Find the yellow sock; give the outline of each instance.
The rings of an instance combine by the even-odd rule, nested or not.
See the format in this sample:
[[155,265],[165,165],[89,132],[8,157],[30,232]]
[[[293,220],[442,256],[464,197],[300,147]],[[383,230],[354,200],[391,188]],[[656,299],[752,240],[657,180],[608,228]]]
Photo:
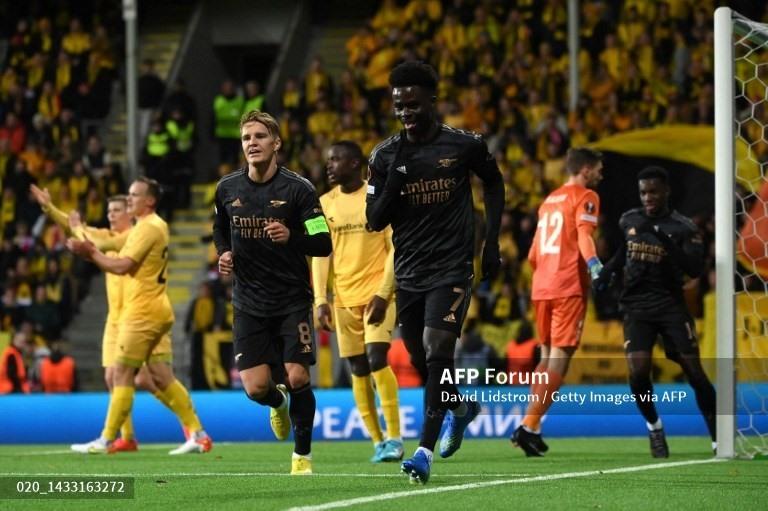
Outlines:
[[352,375],[352,387],[354,399],[359,411],[361,417],[374,443],[378,443],[382,441],[383,437],[378,418],[373,387],[370,376],[361,377]]
[[182,424],[192,433],[200,431],[203,429],[199,419],[195,412],[193,404],[188,392],[181,382],[175,379],[165,390],[160,391],[164,399],[160,399],[165,403],[167,400],[167,405],[179,419]]
[[130,414],[133,402],[135,390],[132,386],[115,386],[110,396],[110,401],[105,424],[101,436],[109,441],[113,441],[116,437],[121,425]]
[[132,420],[132,416],[129,412],[120,428],[120,435],[122,439],[127,441],[134,439],[134,430]]
[[169,400],[163,392],[159,390],[155,390],[157,391],[152,392],[153,396],[157,399],[165,406],[170,409],[172,409]]
[[396,377],[390,366],[385,367],[372,373],[381,404],[388,438],[400,438],[401,434],[400,427],[399,404],[398,393],[398,385]]

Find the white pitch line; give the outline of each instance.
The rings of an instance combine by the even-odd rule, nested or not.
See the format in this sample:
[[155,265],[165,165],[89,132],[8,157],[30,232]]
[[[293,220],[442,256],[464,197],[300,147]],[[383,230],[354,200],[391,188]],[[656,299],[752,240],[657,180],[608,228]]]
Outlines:
[[[260,477],[264,476],[273,477],[290,477],[291,473],[283,472],[256,472],[234,473],[204,472],[145,473],[33,473],[8,472],[0,473],[0,477],[125,477],[147,478],[156,477]],[[314,473],[312,477],[338,477],[361,478],[403,478],[401,473],[374,474],[356,473]],[[457,474],[445,475],[440,477],[504,477],[517,476],[521,477],[529,475],[523,473],[519,474],[510,473],[506,474]]]
[[[34,451],[26,453],[22,452],[13,452],[12,457],[23,456],[40,456],[60,454],[67,454],[80,455],[84,454],[75,452],[70,449],[59,449],[61,450]],[[139,451],[163,450],[177,448],[180,444],[170,444],[154,444],[148,445],[144,444],[140,447]],[[214,445],[230,445],[232,442],[218,442]],[[0,456],[4,456],[1,452]]]
[[318,511],[342,508],[374,502],[412,496],[482,488],[502,485],[555,480],[642,471],[708,463],[727,461],[719,458],[711,458],[711,459],[661,463],[646,465],[599,470],[555,474],[527,477],[520,479],[508,479],[455,485],[396,492],[392,492],[370,496],[330,502],[322,504],[289,508],[287,511]]

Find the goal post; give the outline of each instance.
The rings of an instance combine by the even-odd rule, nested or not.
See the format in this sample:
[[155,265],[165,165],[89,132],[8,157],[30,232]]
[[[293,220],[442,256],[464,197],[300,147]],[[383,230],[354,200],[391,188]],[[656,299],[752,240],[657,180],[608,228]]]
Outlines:
[[734,113],[734,76],[732,9],[720,6],[715,12],[714,21],[715,87],[715,242],[717,362],[717,456],[723,458],[733,457],[735,453],[735,368],[734,364],[735,346],[735,288],[734,284],[735,264],[734,153],[735,118]]
[[715,226],[717,401],[717,456],[724,458],[739,456],[751,457],[768,454],[768,384],[768,238],[768,25],[751,20],[726,7],[715,10],[714,54],[715,62]]

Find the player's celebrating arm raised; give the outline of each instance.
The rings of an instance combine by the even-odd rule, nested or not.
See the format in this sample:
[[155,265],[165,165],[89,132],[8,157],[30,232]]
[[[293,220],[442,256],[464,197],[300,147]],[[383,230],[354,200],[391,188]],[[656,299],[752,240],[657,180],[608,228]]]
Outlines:
[[592,234],[597,226],[599,214],[599,198],[594,189],[602,178],[601,154],[585,148],[570,148],[566,157],[566,170],[570,175],[566,184],[549,194],[539,208],[537,228],[528,256],[533,269],[532,298],[535,312],[538,339],[541,346],[541,360],[536,369],[536,373],[547,373],[547,384],[532,384],[530,391],[536,398],[529,405],[521,425],[515,431],[511,439],[514,445],[521,447],[527,456],[541,456],[548,448],[540,434],[541,418],[552,403],[551,396],[560,386],[567,372],[570,360],[579,345],[585,312],[590,279],[596,280],[602,266],[597,256]]
[[309,366],[315,363],[314,337],[312,315],[312,293],[306,256],[327,257],[331,252],[331,237],[315,190],[310,182],[287,169],[277,165],[277,153],[282,143],[277,122],[269,114],[251,110],[240,121],[241,143],[248,166],[225,177],[218,183],[215,198],[216,215],[213,234],[219,256],[219,269],[222,274],[234,274],[233,300],[234,314],[233,332],[235,360],[247,397],[260,404],[271,407],[270,418],[272,428],[277,438],[282,440],[288,437],[292,424],[295,442],[291,474],[312,474],[311,441],[315,406],[315,398],[310,383]]
[[[474,239],[474,215],[470,181],[472,172],[483,181],[486,215],[485,243],[482,256],[483,277],[495,274],[500,265],[498,238],[504,199],[503,181],[495,161],[480,136],[438,123],[435,107],[437,76],[431,66],[418,62],[406,62],[394,68],[390,75],[394,110],[404,129],[377,146],[370,157],[366,215],[371,228],[379,231],[391,223],[395,250],[395,273],[397,284],[397,308],[402,334],[414,365],[426,381],[426,409],[420,445],[413,457],[403,463],[402,468],[414,481],[424,483],[429,479],[433,451],[447,410],[451,408],[446,432],[441,443],[441,456],[449,457],[460,447],[465,428],[479,412],[479,403],[458,401],[458,389],[452,384],[440,384],[441,375],[454,369],[454,349],[469,304],[473,274]],[[450,396],[446,403],[441,396]]]

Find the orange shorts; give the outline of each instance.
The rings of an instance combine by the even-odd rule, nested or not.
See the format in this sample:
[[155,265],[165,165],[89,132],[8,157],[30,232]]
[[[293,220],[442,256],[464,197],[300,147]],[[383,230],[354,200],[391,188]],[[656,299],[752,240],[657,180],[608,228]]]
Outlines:
[[586,296],[571,296],[569,297],[546,300],[538,300],[533,302],[536,317],[537,335],[540,344],[549,345],[556,347],[578,347],[583,328],[587,302]]

